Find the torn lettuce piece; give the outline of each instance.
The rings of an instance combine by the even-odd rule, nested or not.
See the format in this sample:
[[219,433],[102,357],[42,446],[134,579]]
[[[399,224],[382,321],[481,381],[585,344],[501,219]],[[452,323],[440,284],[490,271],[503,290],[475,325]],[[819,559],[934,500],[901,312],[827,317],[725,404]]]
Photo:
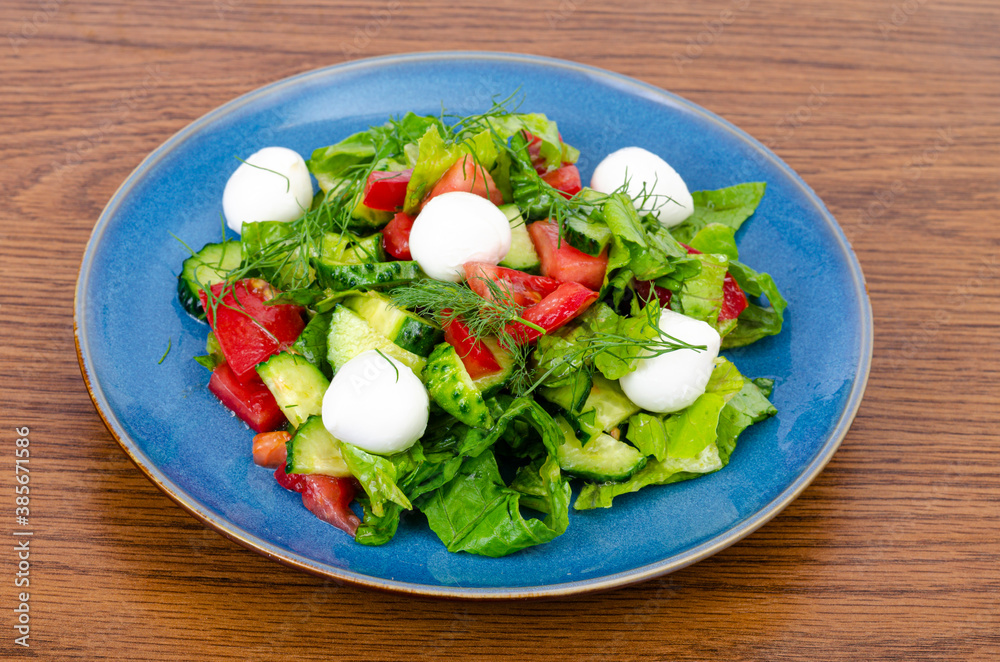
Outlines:
[[351,444],[341,441],[341,450],[345,461],[352,474],[361,484],[368,497],[373,514],[379,517],[384,515],[386,502],[394,503],[406,509],[413,508],[410,501],[396,483],[398,476],[397,466],[387,458],[370,454]]
[[737,320],[737,325],[723,340],[722,348],[729,348],[747,345],[769,335],[777,335],[782,329],[787,302],[779,291],[772,277],[765,273],[759,273],[736,260],[729,264],[729,273],[748,296],[757,298],[766,297],[768,305],[763,306],[751,300],[747,308],[742,311]]
[[[430,527],[451,552],[463,551],[493,557],[504,556],[531,546],[548,542],[563,533],[568,525],[568,511],[571,494],[569,482],[561,474],[556,460],[550,456],[539,468],[539,477],[542,493],[529,495],[528,500],[536,509],[543,508],[549,513],[544,520],[524,517],[520,511],[524,494],[505,485],[499,473],[495,457],[490,450],[476,457],[466,459],[457,475],[445,485],[417,501],[418,507],[426,515]],[[528,481],[522,478],[522,486]]]
[[323,192],[335,191],[369,168],[387,171],[403,170],[413,166],[415,153],[412,148],[431,126],[436,126],[444,130],[444,126],[438,117],[420,116],[410,112],[401,117],[392,119],[384,125],[353,134],[336,144],[314,150],[307,164],[310,172],[315,176]]
[[716,444],[710,444],[695,458],[666,458],[663,462],[652,458],[646,466],[626,481],[618,483],[595,484],[591,483],[584,485],[574,505],[574,509],[579,510],[611,507],[614,498],[623,494],[635,492],[649,485],[663,485],[690,479],[716,471],[723,467]]
[[697,191],[692,193],[695,208],[693,214],[682,223],[670,229],[671,234],[679,241],[688,244],[700,230],[710,223],[719,223],[730,227],[735,231],[754,213],[764,194],[766,187],[765,182],[750,182],[736,185],[717,190]]
[[494,167],[498,154],[492,134],[487,130],[454,142],[446,141],[446,133],[438,126],[429,126],[417,144],[417,159],[407,188],[403,211],[411,215],[418,211],[421,203],[435,183],[441,178],[448,169],[466,155],[471,154],[476,163],[488,171]]
[[697,276],[685,280],[672,298],[670,304],[670,308],[689,317],[708,323],[718,330],[718,318],[724,299],[723,287],[729,264],[728,258],[724,255],[718,254],[703,253],[690,256],[701,264],[701,269]]
[[643,412],[630,417],[626,438],[650,459],[646,466],[626,481],[584,485],[575,504],[574,509],[608,508],[616,496],[637,491],[646,486],[679,482],[721,469],[728,463],[739,436],[746,428],[777,413],[762,388],[774,384],[769,380],[761,380],[761,386],[743,377],[730,361],[720,357],[705,392],[693,405],[675,414],[664,416]]

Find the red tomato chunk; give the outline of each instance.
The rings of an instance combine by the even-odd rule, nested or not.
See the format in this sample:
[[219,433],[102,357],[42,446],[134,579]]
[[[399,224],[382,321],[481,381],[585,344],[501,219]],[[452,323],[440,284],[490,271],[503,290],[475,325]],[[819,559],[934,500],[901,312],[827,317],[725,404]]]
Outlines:
[[340,478],[322,475],[304,475],[294,474],[290,475],[285,473],[285,464],[281,464],[275,471],[275,478],[282,487],[302,494],[303,505],[320,519],[340,529],[353,536],[362,521],[350,510],[349,505],[353,499],[357,488],[353,478]]
[[409,244],[409,239],[415,218],[399,211],[393,218],[382,230],[384,248],[389,255],[398,260],[412,260]]
[[[521,318],[542,328],[548,333],[561,327],[584,312],[598,297],[598,293],[574,282],[561,283],[553,293],[547,296],[540,302],[524,309],[521,313]],[[542,335],[536,330],[519,323],[512,323],[507,326],[510,334],[521,342],[532,342]]]
[[[279,293],[261,279],[244,279],[233,284],[219,302],[216,310],[209,304],[204,290],[200,293],[202,305],[206,311],[208,323],[212,327],[229,367],[240,381],[256,380],[255,366],[291,345],[298,337],[305,325],[302,316],[303,309],[299,306],[287,304],[269,306],[264,304]],[[225,284],[220,283],[212,286],[213,297],[218,299],[221,295]]]
[[499,372],[501,367],[490,349],[480,340],[473,338],[469,330],[461,320],[455,319],[444,326],[445,340],[454,347],[471,378],[475,379]]
[[464,267],[469,287],[483,298],[493,300],[493,294],[488,282],[493,282],[501,289],[507,292],[515,303],[522,306],[532,305],[539,302],[558,288],[560,283],[555,279],[532,275],[524,272],[481,262],[468,262]]
[[250,379],[245,382],[240,382],[227,363],[224,362],[215,368],[209,382],[209,390],[228,408],[256,432],[270,432],[282,426],[286,421],[272,394],[254,372],[255,379]]
[[606,249],[598,256],[591,256],[571,246],[565,241],[560,241],[558,226],[550,220],[534,222],[527,227],[541,262],[542,275],[564,282],[576,282],[592,290],[598,290],[602,287],[608,262],[608,250]]
[[396,172],[380,171],[375,171],[370,174],[366,182],[363,204],[369,208],[381,211],[393,211],[403,206],[405,200],[406,192],[412,173],[412,169]]
[[498,206],[503,203],[502,195],[489,174],[482,166],[476,164],[472,156],[465,156],[449,168],[435,185],[423,203],[424,205],[430,200],[444,193],[460,191],[472,193],[488,199]]

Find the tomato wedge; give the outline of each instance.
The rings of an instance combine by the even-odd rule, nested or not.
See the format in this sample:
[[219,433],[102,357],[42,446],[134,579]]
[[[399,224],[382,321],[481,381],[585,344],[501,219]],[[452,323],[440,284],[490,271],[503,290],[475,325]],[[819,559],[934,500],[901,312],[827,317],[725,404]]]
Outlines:
[[363,204],[372,209],[382,211],[394,211],[404,205],[407,187],[411,178],[413,169],[408,170],[392,172],[388,171],[375,171],[370,174],[366,182]]
[[[744,291],[740,287],[731,274],[727,271],[723,285],[723,302],[718,317],[719,322],[737,319],[742,312],[748,307],[748,301]],[[701,254],[701,252],[683,243],[681,244],[687,250],[689,254]]]
[[580,173],[576,165],[569,164],[565,164],[559,168],[542,175],[542,179],[554,188],[560,191],[563,196],[568,199],[582,190],[582,185]]
[[253,439],[253,455],[254,463],[262,467],[275,468],[285,464],[287,457],[286,444],[291,438],[291,434],[286,431],[278,431],[274,432],[266,432],[256,435]]
[[275,478],[282,487],[302,494],[303,505],[320,519],[354,536],[361,521],[349,508],[357,488],[353,478],[339,478],[322,475],[304,475],[294,474],[290,475],[285,473],[286,464],[282,464],[275,470]]
[[598,290],[602,287],[608,263],[608,250],[606,249],[598,256],[591,256],[571,246],[565,241],[560,241],[558,226],[550,220],[534,222],[527,227],[541,262],[541,271],[543,275],[564,282],[576,282],[592,290]]
[[412,260],[409,245],[409,239],[415,219],[416,218],[399,211],[393,218],[382,230],[384,249],[389,255],[399,260]]
[[480,340],[474,338],[465,324],[460,319],[455,319],[444,326],[444,339],[454,347],[471,378],[475,379],[499,372],[501,367],[490,349]]
[[224,286],[223,282],[212,286],[211,291],[216,299],[221,298],[217,309],[213,310],[204,291],[200,293],[201,302],[207,314],[207,321],[214,331],[227,363],[239,381],[253,380],[257,378],[254,367],[292,344],[298,337],[305,325],[302,317],[303,308],[290,304],[264,305],[278,293],[266,281],[258,279],[244,279],[233,284],[231,288],[226,288],[225,296],[221,297]]
[[741,313],[747,308],[748,304],[747,297],[730,273],[727,272],[724,280],[723,289],[723,304],[720,310],[718,318],[720,322],[738,318]]
[[[564,282],[552,293],[547,296],[540,302],[524,309],[521,313],[520,317],[539,326],[548,332],[558,329],[582,313],[598,298],[598,293],[574,282]],[[537,330],[515,322],[507,325],[508,332],[519,342],[532,342],[542,335]]]
[[425,205],[430,200],[444,193],[460,191],[472,193],[488,199],[498,206],[503,202],[502,195],[489,174],[482,166],[476,164],[472,156],[468,154],[449,168],[435,185],[423,203]]
[[242,383],[227,363],[223,362],[215,368],[209,382],[209,390],[228,408],[256,432],[270,432],[282,426],[286,421],[272,394],[254,372],[254,378]]
[[528,274],[524,272],[481,262],[469,262],[464,265],[467,282],[470,288],[485,299],[492,300],[493,294],[488,284],[491,281],[507,292],[516,304],[523,306],[529,306],[537,303],[556,290],[560,284],[556,279]]

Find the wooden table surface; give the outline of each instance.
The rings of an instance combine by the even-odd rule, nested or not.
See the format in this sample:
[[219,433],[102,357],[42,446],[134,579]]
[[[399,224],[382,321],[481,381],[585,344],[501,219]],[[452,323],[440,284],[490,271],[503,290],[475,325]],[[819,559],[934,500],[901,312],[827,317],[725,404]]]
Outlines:
[[[0,329],[0,422],[2,518],[0,656],[5,659],[374,659],[1000,660],[1000,259],[1000,8],[994,0],[705,0],[683,3],[607,0],[508,0],[460,8],[442,0],[347,2],[6,0],[0,9]],[[781,515],[742,542],[692,567],[634,587],[554,602],[454,603],[385,595],[326,582],[266,560],[205,528],[146,481],[106,431],[85,390],[74,349],[72,303],[81,254],[100,211],[120,183],[145,155],[186,124],[231,98],[282,77],[359,57],[441,49],[480,49],[552,55],[610,69],[674,91],[732,121],[766,143],[806,179],[839,219],[864,268],[875,315],[875,356],[868,391],[852,429],[823,474]],[[31,428],[30,649],[15,645],[17,593],[13,503],[15,428]]]

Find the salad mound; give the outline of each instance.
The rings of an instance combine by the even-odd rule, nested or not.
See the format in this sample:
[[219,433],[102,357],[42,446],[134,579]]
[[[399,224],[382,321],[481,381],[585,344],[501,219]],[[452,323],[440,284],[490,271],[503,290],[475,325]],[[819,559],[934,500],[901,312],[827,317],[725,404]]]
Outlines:
[[[449,551],[499,557],[551,540],[566,531],[572,509],[610,508],[617,497],[645,488],[695,478],[725,468],[744,429],[777,413],[770,401],[773,381],[746,377],[718,350],[742,346],[780,332],[786,304],[771,277],[739,262],[735,236],[764,195],[764,183],[738,183],[722,190],[688,192],[681,176],[659,157],[637,147],[609,154],[585,188],[575,163],[579,154],[545,115],[518,112],[509,99],[469,117],[405,115],[316,150],[307,161],[285,148],[265,148],[244,161],[225,187],[226,223],[241,237],[207,245],[185,260],[177,286],[184,309],[208,324],[207,351],[195,360],[211,371],[208,388],[255,432],[252,458],[285,488],[300,493],[305,508],[366,546],[387,544],[407,511],[420,511]],[[310,173],[321,189],[309,201]],[[580,484],[575,501],[570,481]]]

